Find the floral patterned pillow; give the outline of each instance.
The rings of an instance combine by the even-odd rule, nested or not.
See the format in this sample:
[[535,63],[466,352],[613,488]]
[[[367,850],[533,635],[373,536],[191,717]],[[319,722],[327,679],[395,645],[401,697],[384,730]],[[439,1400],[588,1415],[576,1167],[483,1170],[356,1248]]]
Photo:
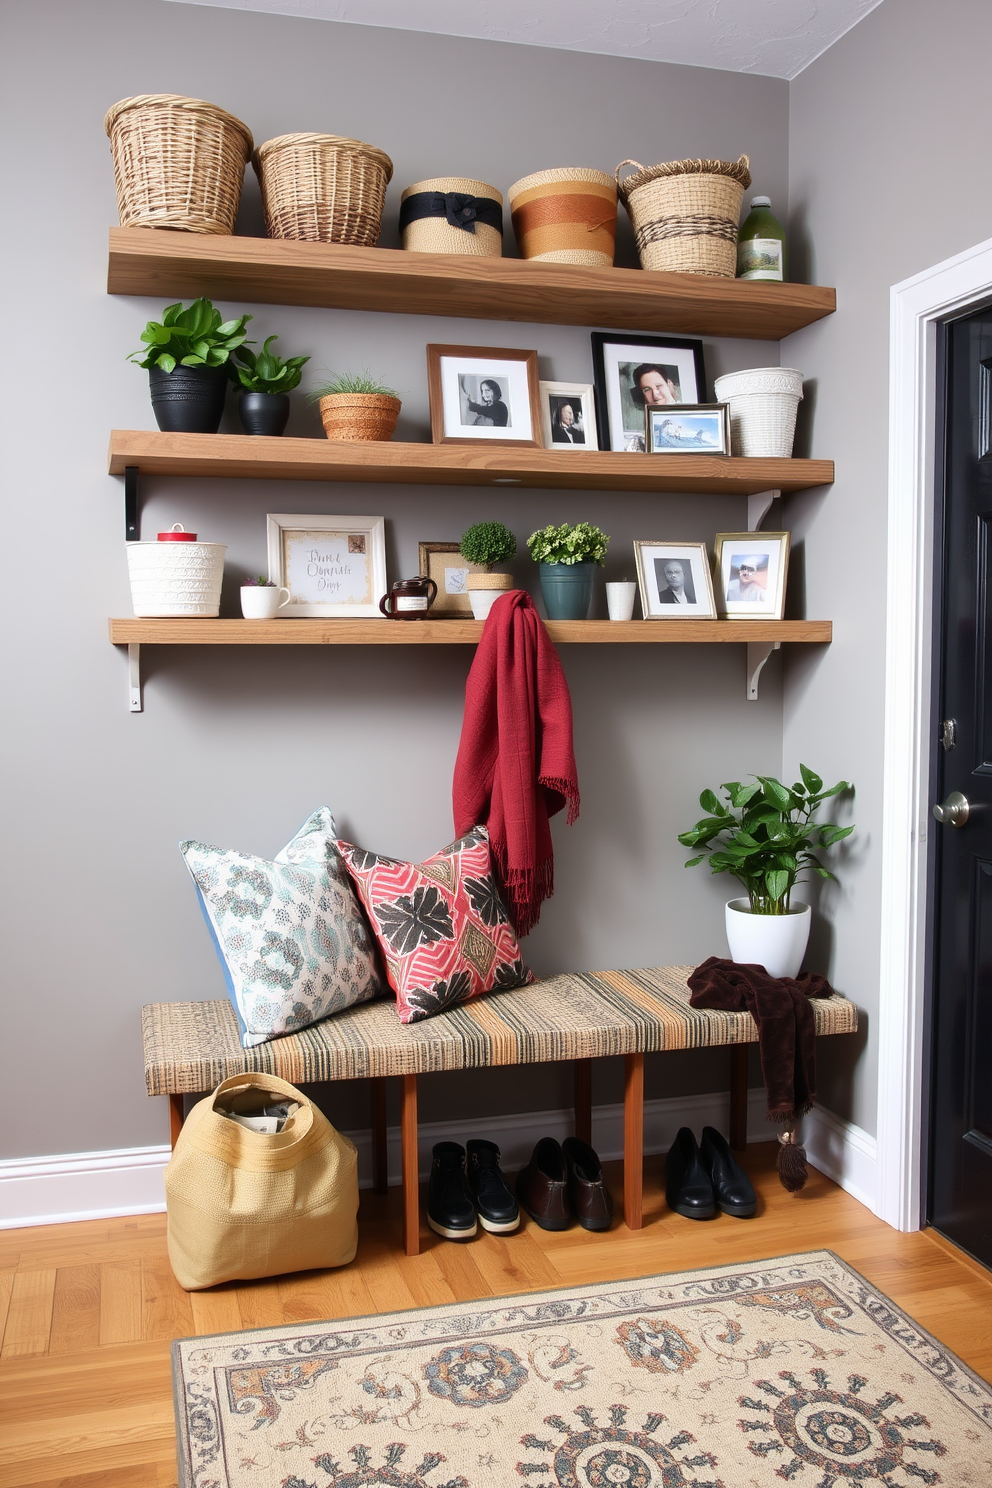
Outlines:
[[493,878],[488,835],[484,827],[478,827],[422,864],[413,864],[380,856],[339,840],[337,844],[377,936],[390,984],[396,992],[400,1022],[413,1023],[491,990],[514,988],[535,980],[522,958],[517,938]]
[[372,936],[335,843],[334,821],[328,808],[317,810],[273,862],[189,840],[180,844],[225,973],[246,1048],[298,1030],[385,991]]

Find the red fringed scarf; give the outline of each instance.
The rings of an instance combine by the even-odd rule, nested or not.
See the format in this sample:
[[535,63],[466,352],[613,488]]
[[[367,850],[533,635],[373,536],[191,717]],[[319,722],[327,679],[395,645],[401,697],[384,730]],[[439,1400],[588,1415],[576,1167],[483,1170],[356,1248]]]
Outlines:
[[538,922],[541,903],[553,893],[553,849],[549,819],[567,804],[569,825],[579,815],[579,794],[573,750],[571,702],[560,660],[528,593],[513,589],[494,602],[467,680],[465,714],[453,781],[454,826],[459,837],[479,823],[488,828],[495,867],[518,935],[526,935]]

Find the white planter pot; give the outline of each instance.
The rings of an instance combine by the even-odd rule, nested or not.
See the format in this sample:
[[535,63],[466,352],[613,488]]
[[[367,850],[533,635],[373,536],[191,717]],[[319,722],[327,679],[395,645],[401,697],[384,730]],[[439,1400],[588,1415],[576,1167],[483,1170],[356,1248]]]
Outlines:
[[726,930],[731,959],[737,963],[762,965],[770,976],[792,978],[798,975],[806,949],[811,925],[811,910],[809,905],[796,903],[785,915],[764,915],[751,912],[747,897],[726,902]]
[[730,411],[732,452],[734,456],[788,458],[792,454],[798,405],[803,396],[803,373],[797,369],[773,367],[729,373],[717,378],[714,384],[714,395],[717,401],[729,403]]
[[480,589],[471,589],[468,591],[471,604],[473,616],[476,620],[485,620],[488,616],[493,604],[507,590],[501,589],[484,590]]

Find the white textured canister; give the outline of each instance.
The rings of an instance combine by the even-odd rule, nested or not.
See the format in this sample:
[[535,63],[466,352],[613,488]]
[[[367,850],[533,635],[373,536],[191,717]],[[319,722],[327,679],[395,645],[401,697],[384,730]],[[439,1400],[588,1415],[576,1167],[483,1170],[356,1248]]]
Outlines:
[[790,458],[792,454],[798,406],[803,396],[803,373],[795,368],[767,367],[724,374],[714,381],[714,395],[717,401],[729,403],[730,409],[732,455],[737,456]]
[[219,613],[221,589],[226,545],[200,542],[131,542],[126,544],[133,609],[136,617],[216,617]]

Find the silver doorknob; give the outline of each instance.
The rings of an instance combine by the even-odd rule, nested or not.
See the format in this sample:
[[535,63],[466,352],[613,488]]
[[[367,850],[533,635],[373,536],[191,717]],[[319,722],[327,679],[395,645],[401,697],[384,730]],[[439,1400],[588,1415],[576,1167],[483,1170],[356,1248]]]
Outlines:
[[950,794],[942,804],[935,804],[932,809],[934,818],[942,824],[961,827],[967,822],[970,811],[970,804],[967,798],[958,790]]

